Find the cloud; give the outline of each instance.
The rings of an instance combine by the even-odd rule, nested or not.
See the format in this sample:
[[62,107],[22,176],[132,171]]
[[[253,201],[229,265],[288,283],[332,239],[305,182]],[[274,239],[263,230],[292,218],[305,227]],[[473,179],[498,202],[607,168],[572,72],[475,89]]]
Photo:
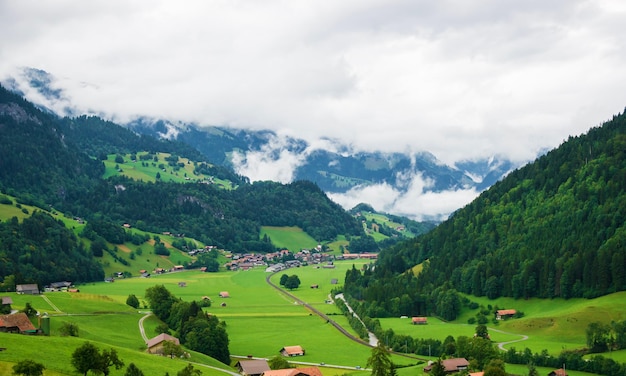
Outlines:
[[345,193],[329,193],[328,196],[337,203],[348,210],[360,203],[368,203],[377,211],[404,216],[418,221],[427,220],[443,221],[453,212],[478,196],[479,192],[473,189],[464,189],[436,192],[428,190],[433,183],[418,173],[411,177],[406,191],[401,191],[386,183],[374,185],[360,186],[354,188]]
[[[0,2],[0,32],[4,37],[0,50],[0,78],[5,78],[23,66],[41,68],[55,75],[70,101],[83,111],[101,114],[120,122],[139,115],[206,124],[258,129],[270,129],[314,142],[323,137],[339,139],[359,150],[430,152],[446,163],[499,154],[519,162],[535,158],[537,151],[558,146],[567,136],[579,134],[625,108],[626,56],[626,9],[620,0],[585,1],[581,0],[525,1],[481,0],[477,2],[393,0],[299,1],[155,1],[65,0],[40,2],[9,0]],[[297,156],[285,155],[277,166],[259,156],[250,156],[246,169],[260,177],[269,169],[282,170],[299,162]]]

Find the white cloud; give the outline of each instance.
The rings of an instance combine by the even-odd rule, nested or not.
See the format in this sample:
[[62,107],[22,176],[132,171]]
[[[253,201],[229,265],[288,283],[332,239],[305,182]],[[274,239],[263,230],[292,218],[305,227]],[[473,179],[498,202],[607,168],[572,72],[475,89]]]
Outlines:
[[[7,0],[0,2],[0,80],[22,66],[40,68],[55,75],[71,101],[84,111],[100,113],[120,122],[141,115],[214,125],[273,130],[315,142],[321,137],[339,139],[359,150],[402,151],[429,151],[446,163],[498,154],[519,161],[533,159],[539,150],[556,147],[570,135],[580,134],[623,110],[626,104],[626,40],[626,10],[621,0],[480,1],[372,0],[234,1],[70,0]],[[277,160],[265,158],[262,153],[249,155],[239,171],[263,179],[277,176],[288,180],[300,158],[284,151]],[[414,202],[424,207],[456,199],[442,194],[435,198],[420,196]],[[463,197],[466,193],[457,191],[453,197]]]
[[396,214],[417,220],[445,220],[451,213],[473,200],[479,193],[473,189],[434,192],[427,190],[433,184],[428,179],[424,179],[419,173],[411,177],[407,191],[400,191],[385,183],[381,184],[356,187],[345,193],[332,193],[328,194],[331,199],[348,210],[360,203],[368,203],[377,211]]

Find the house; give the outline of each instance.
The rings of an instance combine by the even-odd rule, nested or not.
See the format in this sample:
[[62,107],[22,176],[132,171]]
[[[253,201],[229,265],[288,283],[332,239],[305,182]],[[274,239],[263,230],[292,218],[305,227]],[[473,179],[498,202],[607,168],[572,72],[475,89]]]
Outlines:
[[224,298],[228,298],[230,297],[229,292],[225,291],[223,291],[219,293],[219,297]]
[[163,355],[163,346],[165,341],[170,341],[177,345],[180,345],[180,342],[178,338],[172,336],[165,333],[162,333],[155,337],[154,337],[146,342],[147,349],[147,353]]
[[[468,369],[470,363],[464,358],[453,358],[449,359],[445,359],[441,360],[441,361],[446,373],[450,373],[457,372]],[[434,363],[430,361],[428,366],[424,367],[424,372],[429,372],[432,368]]]
[[279,352],[284,356],[290,356],[288,357],[297,356],[301,356],[305,355],[305,351],[301,346],[297,345],[298,346],[287,346],[282,348]]
[[284,369],[270,370],[263,373],[263,376],[323,376],[319,368],[314,366],[312,367],[292,368]]
[[263,359],[244,359],[246,360],[241,360],[237,362],[235,366],[242,375],[247,376],[260,376],[267,371],[271,371],[267,360]]
[[497,310],[496,313],[496,319],[498,320],[502,320],[513,317],[516,313],[516,310],[514,309],[505,309],[501,310]]
[[560,368],[550,372],[548,375],[549,376],[567,376],[566,370],[564,368]]
[[19,284],[21,285],[16,285],[16,292],[19,294],[33,295],[37,295],[41,293],[40,292],[37,284]]
[[3,296],[2,298],[1,296],[1,304],[4,305],[9,305],[13,304],[12,298],[7,296]]
[[37,332],[37,330],[32,323],[28,317],[25,313],[20,312],[15,314],[3,315],[0,316],[0,332],[4,332],[26,334],[32,334]]
[[425,317],[412,317],[412,324],[415,325],[423,325],[427,324],[427,318]]
[[72,283],[67,281],[62,281],[60,282],[54,282],[50,283],[49,288],[46,290],[55,291],[64,291],[71,286],[72,286]]

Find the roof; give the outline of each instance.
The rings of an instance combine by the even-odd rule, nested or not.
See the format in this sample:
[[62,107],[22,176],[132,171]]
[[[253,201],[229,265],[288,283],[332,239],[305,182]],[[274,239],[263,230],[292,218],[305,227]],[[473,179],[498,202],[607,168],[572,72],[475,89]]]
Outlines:
[[504,315],[514,315],[516,314],[516,310],[514,309],[502,309],[504,310],[499,310],[498,309],[497,314],[501,316]]
[[35,331],[37,330],[31,322],[27,315],[23,312],[7,315],[0,315],[0,327],[5,328],[18,328],[20,332]]
[[7,296],[5,296],[1,298],[2,300],[1,304],[4,305],[8,305],[13,304],[12,298]]
[[165,333],[162,333],[155,337],[154,337],[146,342],[147,347],[150,348],[164,341],[169,341],[173,342],[177,345],[180,345],[180,342],[178,338],[172,336]]
[[38,291],[39,289],[37,284],[19,284],[17,285],[16,286],[16,292],[27,291],[33,290],[37,290]]
[[308,376],[323,376],[319,368],[314,366],[312,367],[294,368],[274,370],[270,370],[263,373],[263,376],[297,376],[301,375]]
[[237,363],[237,367],[245,374],[250,375],[262,374],[265,372],[270,370],[267,360],[263,359],[247,359],[245,360],[241,360]]
[[295,345],[297,346],[286,346],[281,349],[280,352],[284,352],[288,354],[300,354],[304,353],[304,352],[303,348],[299,345]]
[[477,372],[469,373],[469,376],[484,376],[484,372],[482,370],[481,372]]
[[[464,358],[453,358],[447,359],[440,360],[446,372],[455,372],[462,369],[467,369],[469,362]],[[423,368],[427,372],[431,370],[434,363],[433,363]]]
[[415,323],[427,322],[427,318],[425,317],[412,317],[412,322]]
[[225,291],[223,291],[219,293],[219,296],[222,297],[229,297],[229,292]]
[[557,369],[549,373],[551,374],[548,375],[561,376],[567,376],[567,375],[566,371],[562,368],[558,369]]

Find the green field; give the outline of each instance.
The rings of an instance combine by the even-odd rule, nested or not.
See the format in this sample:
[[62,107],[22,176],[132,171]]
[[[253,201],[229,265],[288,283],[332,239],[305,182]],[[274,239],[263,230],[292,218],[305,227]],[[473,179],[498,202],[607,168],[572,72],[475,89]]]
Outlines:
[[[364,367],[371,351],[369,347],[350,340],[329,324],[266,283],[264,267],[246,271],[210,273],[195,271],[168,273],[147,278],[118,279],[113,283],[98,282],[79,286],[80,293],[54,292],[39,296],[12,295],[14,309],[21,309],[28,302],[39,311],[50,315],[52,336],[48,337],[33,337],[2,334],[0,340],[8,350],[0,352],[0,375],[23,356],[32,356],[48,366],[47,375],[73,374],[68,362],[72,349],[89,340],[102,348],[115,347],[127,364],[132,361],[148,374],[164,374],[164,369],[173,375],[185,365],[184,361],[163,359],[144,354],[145,345],[140,335],[138,323],[146,310],[143,296],[147,288],[161,283],[182,300],[200,300],[204,295],[212,298],[212,307],[205,309],[226,322],[230,341],[229,348],[233,356],[254,356],[272,358],[283,346],[300,345],[307,350],[306,356],[294,360],[318,364],[347,366],[353,370],[322,367],[325,376],[352,373],[356,376],[370,374],[364,370],[356,371],[355,366]],[[626,308],[621,303],[626,297],[626,292],[591,300],[520,300],[502,299],[491,301],[469,297],[480,304],[514,308],[525,313],[525,317],[488,325],[492,339],[497,342],[521,339],[522,335],[529,335],[528,340],[511,345],[520,350],[528,346],[534,353],[545,349],[557,355],[562,349],[582,348],[585,344],[585,326],[592,321],[622,320],[626,315]],[[342,281],[346,271],[354,265],[359,269],[366,260],[335,262],[335,269],[310,266],[286,270],[272,276],[272,281],[277,284],[282,274],[297,274],[302,283],[292,293],[350,331],[347,320],[334,305],[326,302],[333,287],[332,278]],[[466,311],[456,322],[445,322],[429,316],[427,325],[415,326],[406,318],[380,318],[382,328],[415,337],[443,339],[447,336],[473,335],[474,326],[466,322],[475,312]],[[413,366],[397,370],[400,376],[422,374],[423,364],[415,365],[418,360],[394,356],[396,364]],[[79,326],[79,338],[59,337],[59,329],[65,321]],[[126,306],[125,301],[130,293],[138,296],[142,305],[138,311]],[[160,322],[152,316],[144,324],[149,338],[157,334],[153,331]],[[509,365],[507,371],[524,374],[526,367]],[[624,352],[613,352],[610,357],[623,363]],[[192,361],[208,362],[205,356],[193,353]],[[218,298],[219,291],[229,291],[230,298]],[[203,374],[214,375],[217,371],[203,367]],[[113,370],[110,375],[122,375],[124,370]],[[46,348],[45,356],[33,355]],[[585,375],[579,372],[569,372],[570,376]],[[187,287],[179,287],[179,282],[185,282]],[[539,372],[546,375],[550,370],[546,369]]]
[[319,243],[299,227],[285,227],[263,226],[262,225],[260,233],[261,238],[267,236],[271,239],[273,246],[283,249],[287,249],[294,253],[296,253],[303,249],[314,249]]
[[172,166],[164,159],[172,155],[168,153],[155,153],[156,160],[152,159],[144,161],[139,160],[140,156],[148,154],[145,152],[137,153],[138,161],[131,160],[130,154],[122,155],[123,159],[123,163],[117,163],[115,154],[108,155],[107,159],[103,161],[105,166],[105,171],[103,178],[119,175],[125,176],[135,180],[147,182],[155,182],[158,173],[162,182],[174,182],[178,183],[193,182],[205,182],[217,185],[224,188],[233,189],[231,182],[219,179],[214,177],[201,174],[196,175],[194,172],[195,163],[186,158],[179,157],[177,162],[183,165]]

